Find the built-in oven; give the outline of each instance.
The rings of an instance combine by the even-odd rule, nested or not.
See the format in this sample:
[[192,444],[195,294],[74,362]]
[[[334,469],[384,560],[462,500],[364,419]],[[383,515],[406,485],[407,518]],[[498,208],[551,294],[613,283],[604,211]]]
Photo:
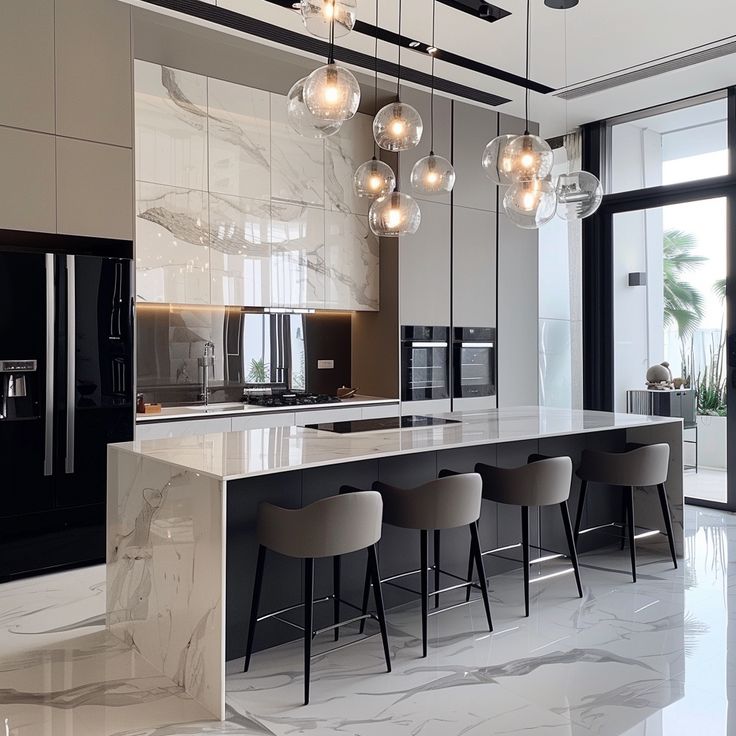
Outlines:
[[411,401],[449,399],[450,394],[449,387],[450,366],[449,343],[449,327],[441,326],[402,326],[401,332],[402,344],[402,376],[401,397],[402,401]]
[[496,334],[495,328],[483,327],[455,327],[453,334],[453,398],[470,398],[495,396],[495,356]]

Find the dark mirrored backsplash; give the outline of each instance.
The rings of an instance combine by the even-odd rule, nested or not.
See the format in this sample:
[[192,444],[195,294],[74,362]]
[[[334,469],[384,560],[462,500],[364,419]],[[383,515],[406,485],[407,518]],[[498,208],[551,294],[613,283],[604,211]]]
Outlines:
[[214,344],[214,365],[210,372],[210,402],[235,401],[241,398],[244,386],[254,384],[285,384],[293,390],[334,395],[339,386],[351,384],[351,315],[347,313],[265,313],[239,308],[209,308],[163,305],[139,305],[137,309],[137,390],[144,395],[145,401],[172,404],[196,402],[201,392],[202,376],[201,360],[207,342]]

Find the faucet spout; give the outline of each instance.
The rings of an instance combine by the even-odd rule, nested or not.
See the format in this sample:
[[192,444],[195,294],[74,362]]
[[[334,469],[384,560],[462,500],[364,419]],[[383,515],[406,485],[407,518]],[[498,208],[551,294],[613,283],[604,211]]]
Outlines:
[[215,347],[214,343],[210,341],[205,341],[203,348],[203,355],[198,359],[198,363],[202,370],[202,377],[201,392],[199,398],[203,403],[206,408],[209,403],[210,388],[209,384],[210,380],[210,371],[214,370],[214,355]]

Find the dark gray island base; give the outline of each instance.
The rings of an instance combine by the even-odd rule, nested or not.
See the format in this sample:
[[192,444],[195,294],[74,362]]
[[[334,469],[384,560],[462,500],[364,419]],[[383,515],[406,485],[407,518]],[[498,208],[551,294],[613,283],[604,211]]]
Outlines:
[[[342,435],[295,427],[132,443],[110,447],[108,562],[108,622],[112,632],[135,645],[152,663],[180,683],[219,718],[224,717],[224,662],[244,656],[258,544],[254,533],[259,502],[298,508],[338,492],[343,484],[369,489],[374,481],[409,487],[434,479],[443,468],[470,473],[478,462],[509,467],[524,465],[531,454],[569,455],[576,464],[585,448],[620,452],[628,442],[667,442],[671,449],[668,489],[678,555],[682,555],[682,425],[680,420],[524,407],[487,412],[446,415],[463,422],[435,427]],[[260,609],[264,613],[301,603],[303,595],[303,562],[269,552]],[[419,567],[418,533],[385,525],[378,551],[382,578]],[[520,508],[484,502],[480,525],[483,550],[518,544],[521,537]],[[598,484],[589,491],[582,527],[622,522],[621,492]],[[531,543],[565,553],[565,535],[558,508],[530,509]],[[464,578],[468,563],[468,528],[442,532],[442,568]],[[359,605],[362,595],[366,560],[365,551],[342,557],[342,598]],[[644,489],[636,493],[636,524],[653,529],[664,529],[656,489]],[[300,631],[271,618],[258,624],[255,651],[301,637]],[[332,561],[326,558],[315,563],[315,599],[333,594]],[[580,536],[579,552],[616,543],[610,527]],[[485,556],[486,571],[490,577],[520,566],[520,562]],[[414,596],[393,586],[384,586],[387,608],[407,602]],[[315,606],[315,628],[332,623],[332,605]],[[641,544],[658,545],[665,557],[669,555],[664,536],[642,538]],[[577,506],[580,481],[574,479],[569,503],[573,517]],[[562,576],[558,584],[577,594],[573,576]],[[408,578],[401,583],[418,590],[417,578]],[[521,585],[518,603],[520,616],[524,615]],[[503,554],[521,557],[518,549]],[[299,623],[300,610],[290,616]],[[165,654],[184,651],[175,658]]]

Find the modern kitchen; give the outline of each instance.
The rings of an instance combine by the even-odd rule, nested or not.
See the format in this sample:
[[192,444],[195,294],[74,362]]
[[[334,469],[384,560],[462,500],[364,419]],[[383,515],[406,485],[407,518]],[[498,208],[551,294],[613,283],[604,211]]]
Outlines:
[[[672,3],[673,35],[653,42],[658,10],[627,2],[640,23],[628,49],[619,17],[587,0],[7,0],[0,13],[0,452],[5,470],[0,525],[0,722],[8,736],[250,734],[520,734],[636,736],[731,732],[730,587],[736,480],[711,465],[705,393],[722,390],[724,428],[736,422],[736,364],[728,290],[736,249],[729,224],[719,356],[707,371],[687,329],[673,348],[664,325],[688,312],[686,274],[707,260],[683,246],[680,292],[668,282],[667,261],[650,256],[668,226],[667,207],[716,198],[736,207],[736,83],[723,27],[736,33],[736,9],[687,25],[685,1]],[[621,187],[622,129],[641,135],[642,182]],[[713,150],[727,159],[725,172],[693,173]],[[698,494],[714,478],[724,487],[722,502]],[[628,322],[642,303],[644,330]],[[679,349],[683,371],[666,362]]]

